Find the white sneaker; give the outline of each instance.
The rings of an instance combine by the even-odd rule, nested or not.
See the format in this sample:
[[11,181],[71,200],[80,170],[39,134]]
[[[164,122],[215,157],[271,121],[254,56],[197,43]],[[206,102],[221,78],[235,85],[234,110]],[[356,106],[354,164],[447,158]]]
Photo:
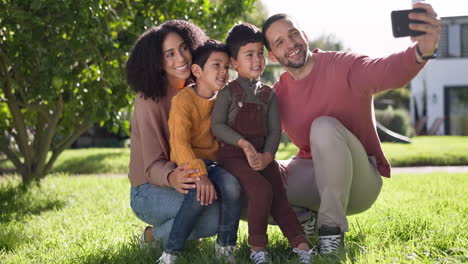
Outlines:
[[344,247],[344,234],[341,232],[339,227],[333,227],[324,225],[320,228],[319,233],[319,246],[320,254],[334,254],[338,252],[339,248]]
[[314,256],[317,254],[314,248],[310,249],[309,251],[301,250],[297,248],[293,248],[293,252],[297,254],[299,258],[299,263],[311,263],[312,256]]
[[267,263],[271,260],[269,260],[269,256],[268,252],[263,250],[261,251],[255,251],[251,250],[250,259],[256,264]]
[[164,251],[160,258],[156,261],[156,263],[161,264],[175,264],[176,262],[177,256],[175,255],[170,254],[165,252]]
[[228,263],[234,263],[235,261],[234,253],[235,247],[236,246],[222,246],[215,242],[215,247],[214,245],[215,251],[215,255],[218,260],[226,259]]

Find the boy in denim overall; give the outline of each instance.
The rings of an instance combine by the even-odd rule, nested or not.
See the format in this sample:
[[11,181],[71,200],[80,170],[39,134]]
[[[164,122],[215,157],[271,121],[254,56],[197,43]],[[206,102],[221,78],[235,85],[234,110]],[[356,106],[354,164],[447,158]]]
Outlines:
[[256,263],[265,263],[270,260],[265,248],[268,242],[267,229],[269,214],[276,221],[298,256],[301,263],[310,263],[311,250],[295,214],[289,205],[281,177],[278,164],[274,159],[279,143],[281,130],[276,96],[270,87],[262,84],[259,79],[263,72],[265,65],[265,59],[263,53],[263,39],[262,34],[255,26],[248,24],[238,24],[231,29],[226,40],[233,68],[238,72],[238,78],[227,85],[218,95],[212,113],[212,131],[220,142],[220,147],[217,159],[222,167],[239,179],[248,199],[248,223],[249,235],[248,242],[252,246],[250,258]]

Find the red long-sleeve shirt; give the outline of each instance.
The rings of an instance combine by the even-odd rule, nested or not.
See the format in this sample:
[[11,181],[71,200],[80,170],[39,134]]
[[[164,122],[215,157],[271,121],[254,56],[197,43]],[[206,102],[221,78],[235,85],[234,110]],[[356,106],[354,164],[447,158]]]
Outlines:
[[279,81],[274,86],[278,99],[282,128],[288,135],[292,141],[299,149],[299,158],[311,158],[311,152],[309,140],[310,127],[314,119],[321,116],[329,116],[337,119],[360,140],[368,155],[376,157],[378,170],[382,176],[390,177],[390,166],[382,150],[376,130],[372,102],[373,94],[384,90],[400,88],[404,86],[423,68],[424,64],[416,64],[415,45],[402,52],[396,53],[383,58],[372,59],[366,56],[348,52],[324,52],[317,49],[313,51],[315,58],[315,63],[309,75],[301,80],[294,80],[288,72],[282,74]]

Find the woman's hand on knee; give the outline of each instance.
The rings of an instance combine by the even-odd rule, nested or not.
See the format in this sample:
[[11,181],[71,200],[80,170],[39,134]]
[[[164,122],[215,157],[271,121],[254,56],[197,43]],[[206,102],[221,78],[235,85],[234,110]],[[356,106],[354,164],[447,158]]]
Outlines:
[[182,164],[184,165],[179,166],[168,175],[168,180],[170,184],[174,189],[183,194],[187,194],[189,189],[197,188],[196,187],[195,183],[201,179],[198,177],[190,177],[188,176],[192,174],[198,172],[198,169],[186,169],[184,168],[188,165],[186,164]]

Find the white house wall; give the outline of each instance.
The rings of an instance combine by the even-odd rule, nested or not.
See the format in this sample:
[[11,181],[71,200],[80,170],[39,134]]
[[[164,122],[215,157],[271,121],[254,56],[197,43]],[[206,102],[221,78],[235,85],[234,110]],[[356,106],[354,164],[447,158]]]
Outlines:
[[[468,58],[444,58],[430,61],[418,75],[412,80],[411,85],[412,100],[416,99],[418,106],[418,112],[421,117],[422,113],[422,105],[423,91],[424,84],[426,85],[427,93],[427,114],[428,118],[426,127],[429,129],[435,120],[440,117],[444,117],[444,87],[451,86],[468,86]],[[410,103],[411,118],[414,124],[414,106],[413,101]],[[445,134],[445,129],[443,124],[437,133],[438,134]]]

